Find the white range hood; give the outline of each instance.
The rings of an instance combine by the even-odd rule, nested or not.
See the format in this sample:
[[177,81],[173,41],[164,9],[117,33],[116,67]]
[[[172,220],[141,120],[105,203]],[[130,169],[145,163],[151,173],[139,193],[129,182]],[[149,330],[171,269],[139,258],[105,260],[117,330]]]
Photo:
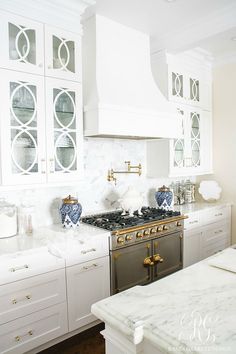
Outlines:
[[163,96],[154,80],[151,69],[149,36],[103,17],[98,15],[88,19],[84,24],[83,51],[83,72],[84,116],[85,136],[131,138],[139,139],[156,138],[172,138],[180,136],[181,130],[180,118],[176,112],[175,107]]

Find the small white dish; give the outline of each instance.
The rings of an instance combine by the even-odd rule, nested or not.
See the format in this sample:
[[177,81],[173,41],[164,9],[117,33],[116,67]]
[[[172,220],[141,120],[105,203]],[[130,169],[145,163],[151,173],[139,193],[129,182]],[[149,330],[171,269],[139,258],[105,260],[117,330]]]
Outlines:
[[215,180],[207,180],[201,182],[198,190],[204,200],[208,202],[214,202],[220,199],[220,197],[222,189]]

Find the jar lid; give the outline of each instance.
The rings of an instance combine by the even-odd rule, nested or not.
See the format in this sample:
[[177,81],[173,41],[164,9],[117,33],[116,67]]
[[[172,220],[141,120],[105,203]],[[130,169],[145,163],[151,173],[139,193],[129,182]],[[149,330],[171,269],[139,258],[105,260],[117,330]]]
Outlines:
[[62,200],[64,204],[77,204],[78,202],[78,200],[70,195],[69,196],[63,199]]
[[164,185],[157,190],[160,192],[166,192],[170,191],[170,189]]

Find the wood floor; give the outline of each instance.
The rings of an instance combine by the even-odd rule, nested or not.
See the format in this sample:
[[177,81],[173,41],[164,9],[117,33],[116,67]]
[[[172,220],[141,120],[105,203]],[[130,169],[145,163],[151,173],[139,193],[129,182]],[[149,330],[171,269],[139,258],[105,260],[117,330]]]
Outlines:
[[105,354],[105,342],[100,332],[100,331],[104,329],[104,324],[100,324],[79,334],[60,343],[43,351],[40,352],[40,354]]

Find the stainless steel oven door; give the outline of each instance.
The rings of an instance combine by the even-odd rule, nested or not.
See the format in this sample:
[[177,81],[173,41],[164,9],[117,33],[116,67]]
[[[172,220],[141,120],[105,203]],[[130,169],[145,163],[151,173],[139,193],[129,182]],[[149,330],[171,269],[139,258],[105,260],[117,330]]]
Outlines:
[[111,295],[125,290],[133,286],[138,285],[142,285],[150,283],[152,281],[153,273],[153,266],[148,265],[149,261],[151,264],[152,248],[152,242],[146,241],[148,242],[143,242],[136,245],[129,246],[115,251],[111,251]]
[[153,258],[155,265],[153,268],[153,279],[154,281],[159,279],[178,270],[182,269],[182,236],[183,238],[182,232],[177,232],[158,238],[153,241]]

